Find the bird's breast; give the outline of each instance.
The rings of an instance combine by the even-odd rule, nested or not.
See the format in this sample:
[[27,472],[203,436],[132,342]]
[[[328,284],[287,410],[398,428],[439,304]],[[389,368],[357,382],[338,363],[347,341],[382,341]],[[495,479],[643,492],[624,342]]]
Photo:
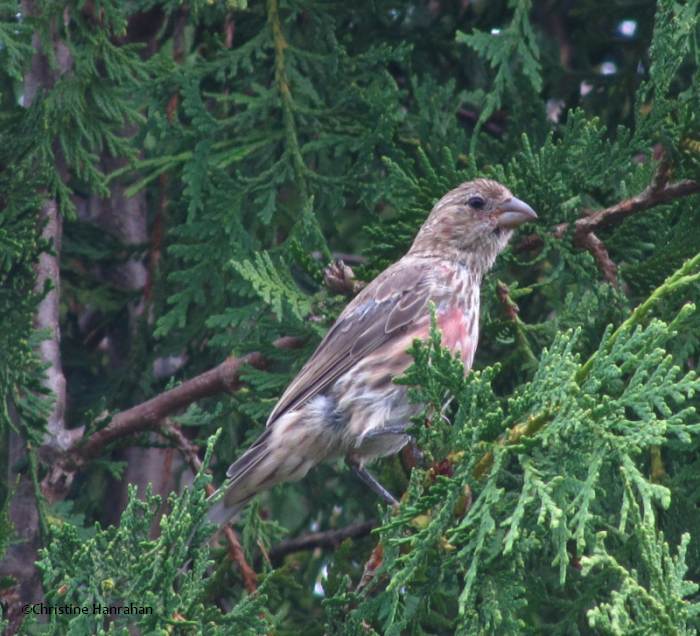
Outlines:
[[443,344],[454,353],[459,353],[467,369],[471,367],[476,348],[478,336],[478,312],[472,310],[465,312],[460,306],[453,306],[438,315],[438,325],[442,332]]
[[437,321],[442,333],[442,343],[454,353],[458,353],[461,357],[467,370],[471,368],[478,341],[479,319],[479,284],[472,279],[469,273],[457,270],[451,272],[452,279],[451,283],[452,293],[438,304],[438,310]]

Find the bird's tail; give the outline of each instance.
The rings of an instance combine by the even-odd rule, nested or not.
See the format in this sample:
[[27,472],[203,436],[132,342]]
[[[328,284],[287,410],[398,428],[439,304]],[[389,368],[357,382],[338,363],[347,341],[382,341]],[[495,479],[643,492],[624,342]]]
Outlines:
[[290,481],[302,478],[312,466],[325,458],[319,450],[319,442],[323,442],[323,436],[315,435],[308,418],[303,418],[300,411],[285,414],[267,428],[251,447],[228,468],[226,481],[222,488],[226,491],[224,496],[212,506],[207,516],[211,522],[221,525],[234,519],[247,502],[258,493],[284,481]]
[[221,499],[212,506],[207,514],[207,520],[212,523],[221,526],[235,519],[245,505],[246,501],[240,502],[229,506],[224,499]]
[[[218,525],[222,525],[234,519],[249,500],[258,492],[263,489],[264,475],[256,468],[269,463],[271,448],[269,441],[271,434],[271,429],[267,428],[251,447],[228,468],[226,476],[226,481],[220,488],[226,490],[225,495],[216,502],[210,509],[207,516],[209,521]],[[209,498],[214,498],[220,492],[218,491]]]

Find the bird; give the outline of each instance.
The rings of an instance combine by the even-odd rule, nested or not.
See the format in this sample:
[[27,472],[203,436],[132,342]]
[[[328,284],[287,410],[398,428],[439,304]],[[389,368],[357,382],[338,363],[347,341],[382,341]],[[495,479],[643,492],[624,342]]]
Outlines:
[[519,225],[537,219],[536,212],[497,181],[482,178],[460,184],[437,201],[420,228],[408,252],[369,283],[348,304],[275,405],[259,438],[229,468],[222,488],[226,494],[211,496],[215,501],[207,516],[211,522],[222,525],[234,519],[242,507],[256,494],[282,482],[300,480],[319,462],[344,457],[349,468],[388,504],[397,501],[366,467],[374,460],[397,453],[410,439],[407,428],[421,406],[409,402],[406,386],[392,382],[413,362],[407,350],[415,339],[427,339],[430,329],[430,307],[432,301],[443,344],[462,359],[466,373],[471,369],[479,338],[480,283]]

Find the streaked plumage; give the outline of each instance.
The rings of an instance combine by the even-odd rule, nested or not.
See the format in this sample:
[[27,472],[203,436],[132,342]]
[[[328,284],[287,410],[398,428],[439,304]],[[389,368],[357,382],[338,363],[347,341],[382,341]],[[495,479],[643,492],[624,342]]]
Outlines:
[[283,481],[301,479],[314,465],[329,458],[344,456],[360,467],[373,459],[397,452],[409,439],[404,431],[417,407],[407,401],[406,387],[394,384],[393,379],[403,373],[411,361],[406,351],[414,339],[427,337],[429,326],[428,301],[434,302],[445,345],[461,354],[466,370],[470,369],[478,342],[479,296],[480,281],[509,240],[513,227],[537,217],[531,209],[496,181],[478,180],[463,184],[446,194],[434,207],[418,233],[409,252],[370,283],[347,306],[305,365],[288,387],[269,416],[265,433],[227,470],[226,495],[210,512],[211,519],[220,523],[230,519],[252,495]]

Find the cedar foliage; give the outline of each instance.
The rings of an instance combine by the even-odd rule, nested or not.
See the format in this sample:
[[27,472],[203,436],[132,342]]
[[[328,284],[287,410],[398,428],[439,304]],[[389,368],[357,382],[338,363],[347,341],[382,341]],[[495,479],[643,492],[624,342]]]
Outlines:
[[[700,228],[697,196],[677,198],[601,228],[598,234],[618,268],[619,288],[605,280],[592,255],[552,229],[641,192],[668,166],[672,180],[700,179],[700,2],[671,0],[622,2],[395,2],[341,3],[276,0],[35,2],[0,2],[0,410],[3,511],[16,491],[16,473],[34,482],[42,545],[37,563],[47,604],[150,604],[156,614],[147,617],[53,616],[43,628],[28,616],[20,629],[54,634],[119,633],[442,634],[507,633],[692,634],[700,628],[700,478],[696,372],[700,350]],[[194,403],[172,418],[203,449],[215,483],[261,429],[277,398],[348,300],[323,286],[323,268],[335,251],[364,256],[354,273],[366,281],[403,254],[435,200],[453,186],[479,174],[498,179],[538,211],[539,223],[523,228],[483,284],[481,342],[472,374],[441,348],[439,331],[413,348],[415,363],[402,380],[425,408],[412,427],[424,460],[408,474],[398,460],[384,460],[374,470],[394,492],[405,492],[399,510],[387,510],[338,464],[318,467],[302,482],[278,487],[251,503],[237,524],[245,555],[260,575],[258,591],[251,595],[222,547],[208,548],[204,471],[162,511],[161,497],[129,488],[128,504],[113,525],[114,490],[121,482],[125,447],[163,444],[160,438],[143,434],[121,439],[79,473],[64,502],[44,502],[38,485],[53,459],[40,452],[53,397],[45,388],[34,315],[43,294],[34,284],[39,253],[56,248],[41,237],[38,213],[44,200],[57,200],[64,223],[61,250],[61,353],[68,389],[67,425],[92,434],[117,413],[220,363],[227,355],[259,351],[266,357],[266,369],[245,368],[243,389]],[[80,201],[113,196],[116,188],[146,203],[149,244],[127,244],[81,213]],[[371,536],[344,543],[334,550],[300,552],[272,564],[265,553],[283,538],[372,518],[380,520]],[[72,67],[25,104],[35,37],[46,52],[48,68],[57,68],[57,42],[71,51]],[[99,274],[134,260],[150,264],[147,288],[125,289]],[[383,552],[377,571],[360,585],[364,568],[378,544]],[[172,355],[181,361],[171,374],[154,375],[154,363]],[[121,341],[119,365],[98,344],[103,337]],[[273,347],[279,336],[297,336],[305,344],[298,350]],[[526,252],[516,247],[522,234],[535,234],[542,248]],[[520,310],[512,320],[499,297],[500,282]],[[27,450],[24,464],[8,466],[16,439]],[[0,548],[7,548],[14,534],[2,513]],[[9,592],[19,581],[4,579],[0,591]],[[637,27],[631,35],[619,29],[624,20]],[[87,332],[82,318],[97,315]]]

